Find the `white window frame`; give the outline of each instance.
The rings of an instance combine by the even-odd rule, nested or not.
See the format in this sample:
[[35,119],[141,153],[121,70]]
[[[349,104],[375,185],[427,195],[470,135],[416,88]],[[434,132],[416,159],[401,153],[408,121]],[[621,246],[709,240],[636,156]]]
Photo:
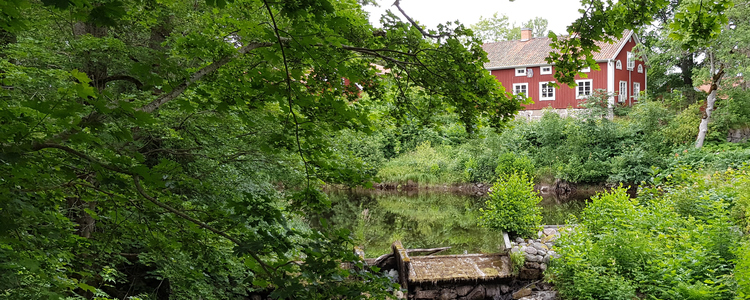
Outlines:
[[641,64],[639,64],[637,68],[637,72],[639,73],[643,73],[643,65]]
[[522,68],[515,68],[515,76],[526,76],[526,68],[524,67]]
[[[552,66],[541,66],[540,69],[540,75],[547,75],[552,74]],[[548,71],[543,70],[546,68],[548,68]]]
[[591,71],[591,68],[589,67],[584,67],[586,68],[582,68],[580,71],[580,72],[585,73],[587,73]]
[[550,85],[555,82],[551,81],[549,82],[539,82],[539,99],[542,100],[555,100],[556,92],[555,88],[552,86],[548,87],[551,88],[551,96],[545,97],[544,98],[543,92],[544,90],[543,85]]
[[618,102],[623,103],[628,96],[628,82],[626,81],[619,81],[618,98]]
[[633,94],[632,98],[636,100],[639,98],[640,92],[640,83],[638,82],[633,82],[633,88],[632,90]]
[[635,66],[635,62],[633,53],[628,51],[627,54],[627,69],[632,71],[633,70]]
[[621,70],[622,68],[622,64],[620,60],[617,60],[616,63],[615,67],[616,69],[620,69]]
[[[583,80],[577,80],[575,81],[577,86],[575,91],[576,95],[576,99],[583,99],[587,98],[593,94],[593,80],[591,79],[587,79]],[[589,87],[589,93],[588,95],[581,93],[581,88],[584,83],[588,83]],[[585,92],[585,87],[583,91]]]
[[520,99],[520,95],[518,91],[517,92],[517,87],[519,87],[523,86],[525,91],[523,94],[527,97],[528,97],[529,92],[528,83],[514,83],[513,86],[513,94],[519,96]]

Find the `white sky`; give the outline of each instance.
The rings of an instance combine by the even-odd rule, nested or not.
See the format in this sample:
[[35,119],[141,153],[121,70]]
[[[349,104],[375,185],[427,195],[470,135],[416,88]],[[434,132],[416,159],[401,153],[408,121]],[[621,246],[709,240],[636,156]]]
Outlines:
[[[513,2],[506,0],[401,0],[401,6],[410,17],[429,28],[435,28],[437,24],[457,20],[468,27],[468,26],[477,22],[481,16],[486,18],[490,17],[497,11],[498,15],[507,14],[512,24],[514,21],[518,27],[524,22],[537,17],[543,17],[549,21],[548,28],[557,34],[566,34],[565,28],[580,16],[578,9],[582,7],[578,0],[517,0]],[[370,22],[375,25],[379,24],[380,15],[384,13],[386,9],[391,9],[397,16],[402,17],[393,4],[394,0],[376,0],[380,7],[366,6],[365,10],[370,12]]]

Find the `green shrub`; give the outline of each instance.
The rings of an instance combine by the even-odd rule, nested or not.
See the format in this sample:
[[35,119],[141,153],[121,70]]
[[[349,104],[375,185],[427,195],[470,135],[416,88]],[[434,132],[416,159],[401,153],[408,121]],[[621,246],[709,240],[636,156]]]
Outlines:
[[520,251],[516,251],[518,252],[512,252],[510,255],[511,262],[512,268],[512,275],[517,276],[524,265],[526,260],[525,254]]
[[741,238],[733,226],[736,220],[731,219],[730,206],[739,198],[734,184],[747,180],[747,174],[730,170],[729,172],[710,175],[686,172],[685,177],[679,180],[669,179],[671,183],[640,190],[639,200],[631,199],[622,187],[593,198],[581,215],[578,225],[562,236],[554,248],[562,257],[553,261],[547,273],[548,278],[555,284],[564,299],[635,299],[637,290],[640,299],[706,299],[734,299],[736,282],[742,281],[739,277],[735,278],[731,271],[740,272],[734,266],[736,247]]
[[525,155],[519,155],[512,152],[507,152],[500,155],[498,159],[497,166],[495,170],[495,175],[499,178],[506,178],[514,173],[522,174],[527,174],[528,176],[533,178],[535,174],[535,169],[533,163],[529,157]]
[[736,264],[734,269],[734,273],[738,288],[737,293],[738,299],[750,299],[750,242],[746,241],[737,249],[737,257]]
[[501,230],[523,236],[531,236],[536,233],[541,221],[541,211],[537,204],[543,199],[533,190],[533,183],[525,173],[514,173],[506,178],[499,179],[493,186],[486,204],[486,208],[479,210],[483,213],[480,217],[481,225],[485,227]]

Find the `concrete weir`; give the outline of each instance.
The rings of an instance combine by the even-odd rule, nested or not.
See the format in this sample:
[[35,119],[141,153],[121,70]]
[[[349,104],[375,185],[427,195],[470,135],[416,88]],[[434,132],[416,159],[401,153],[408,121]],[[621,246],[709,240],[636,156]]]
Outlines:
[[[397,281],[406,292],[405,296],[397,293],[402,298],[418,300],[443,299],[477,300],[482,299],[520,299],[518,291],[523,290],[530,282],[541,279],[541,272],[530,272],[537,277],[531,278],[514,276],[510,258],[506,251],[490,254],[438,255],[432,255],[449,248],[419,249],[405,249],[400,241],[395,241],[392,245],[392,252],[375,259],[365,259],[366,264],[370,266],[376,266],[387,272],[398,271]],[[428,254],[425,256],[419,256],[415,254]],[[527,267],[523,266],[521,274]],[[528,266],[533,269],[533,265]]]

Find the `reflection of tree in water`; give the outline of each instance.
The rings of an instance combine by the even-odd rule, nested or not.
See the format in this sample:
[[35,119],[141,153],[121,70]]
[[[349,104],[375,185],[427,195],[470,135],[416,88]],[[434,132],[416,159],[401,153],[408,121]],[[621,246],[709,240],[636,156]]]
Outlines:
[[333,192],[329,194],[333,204],[332,211],[327,218],[334,228],[350,228],[357,242],[362,244],[369,258],[390,251],[389,246],[395,240],[401,240],[408,248],[425,248],[449,246],[453,247],[449,253],[462,253],[466,251],[473,253],[497,251],[502,239],[500,234],[478,226],[479,208],[483,206],[484,199],[479,197],[444,193],[402,193],[377,191],[367,192],[356,191],[352,192]]

